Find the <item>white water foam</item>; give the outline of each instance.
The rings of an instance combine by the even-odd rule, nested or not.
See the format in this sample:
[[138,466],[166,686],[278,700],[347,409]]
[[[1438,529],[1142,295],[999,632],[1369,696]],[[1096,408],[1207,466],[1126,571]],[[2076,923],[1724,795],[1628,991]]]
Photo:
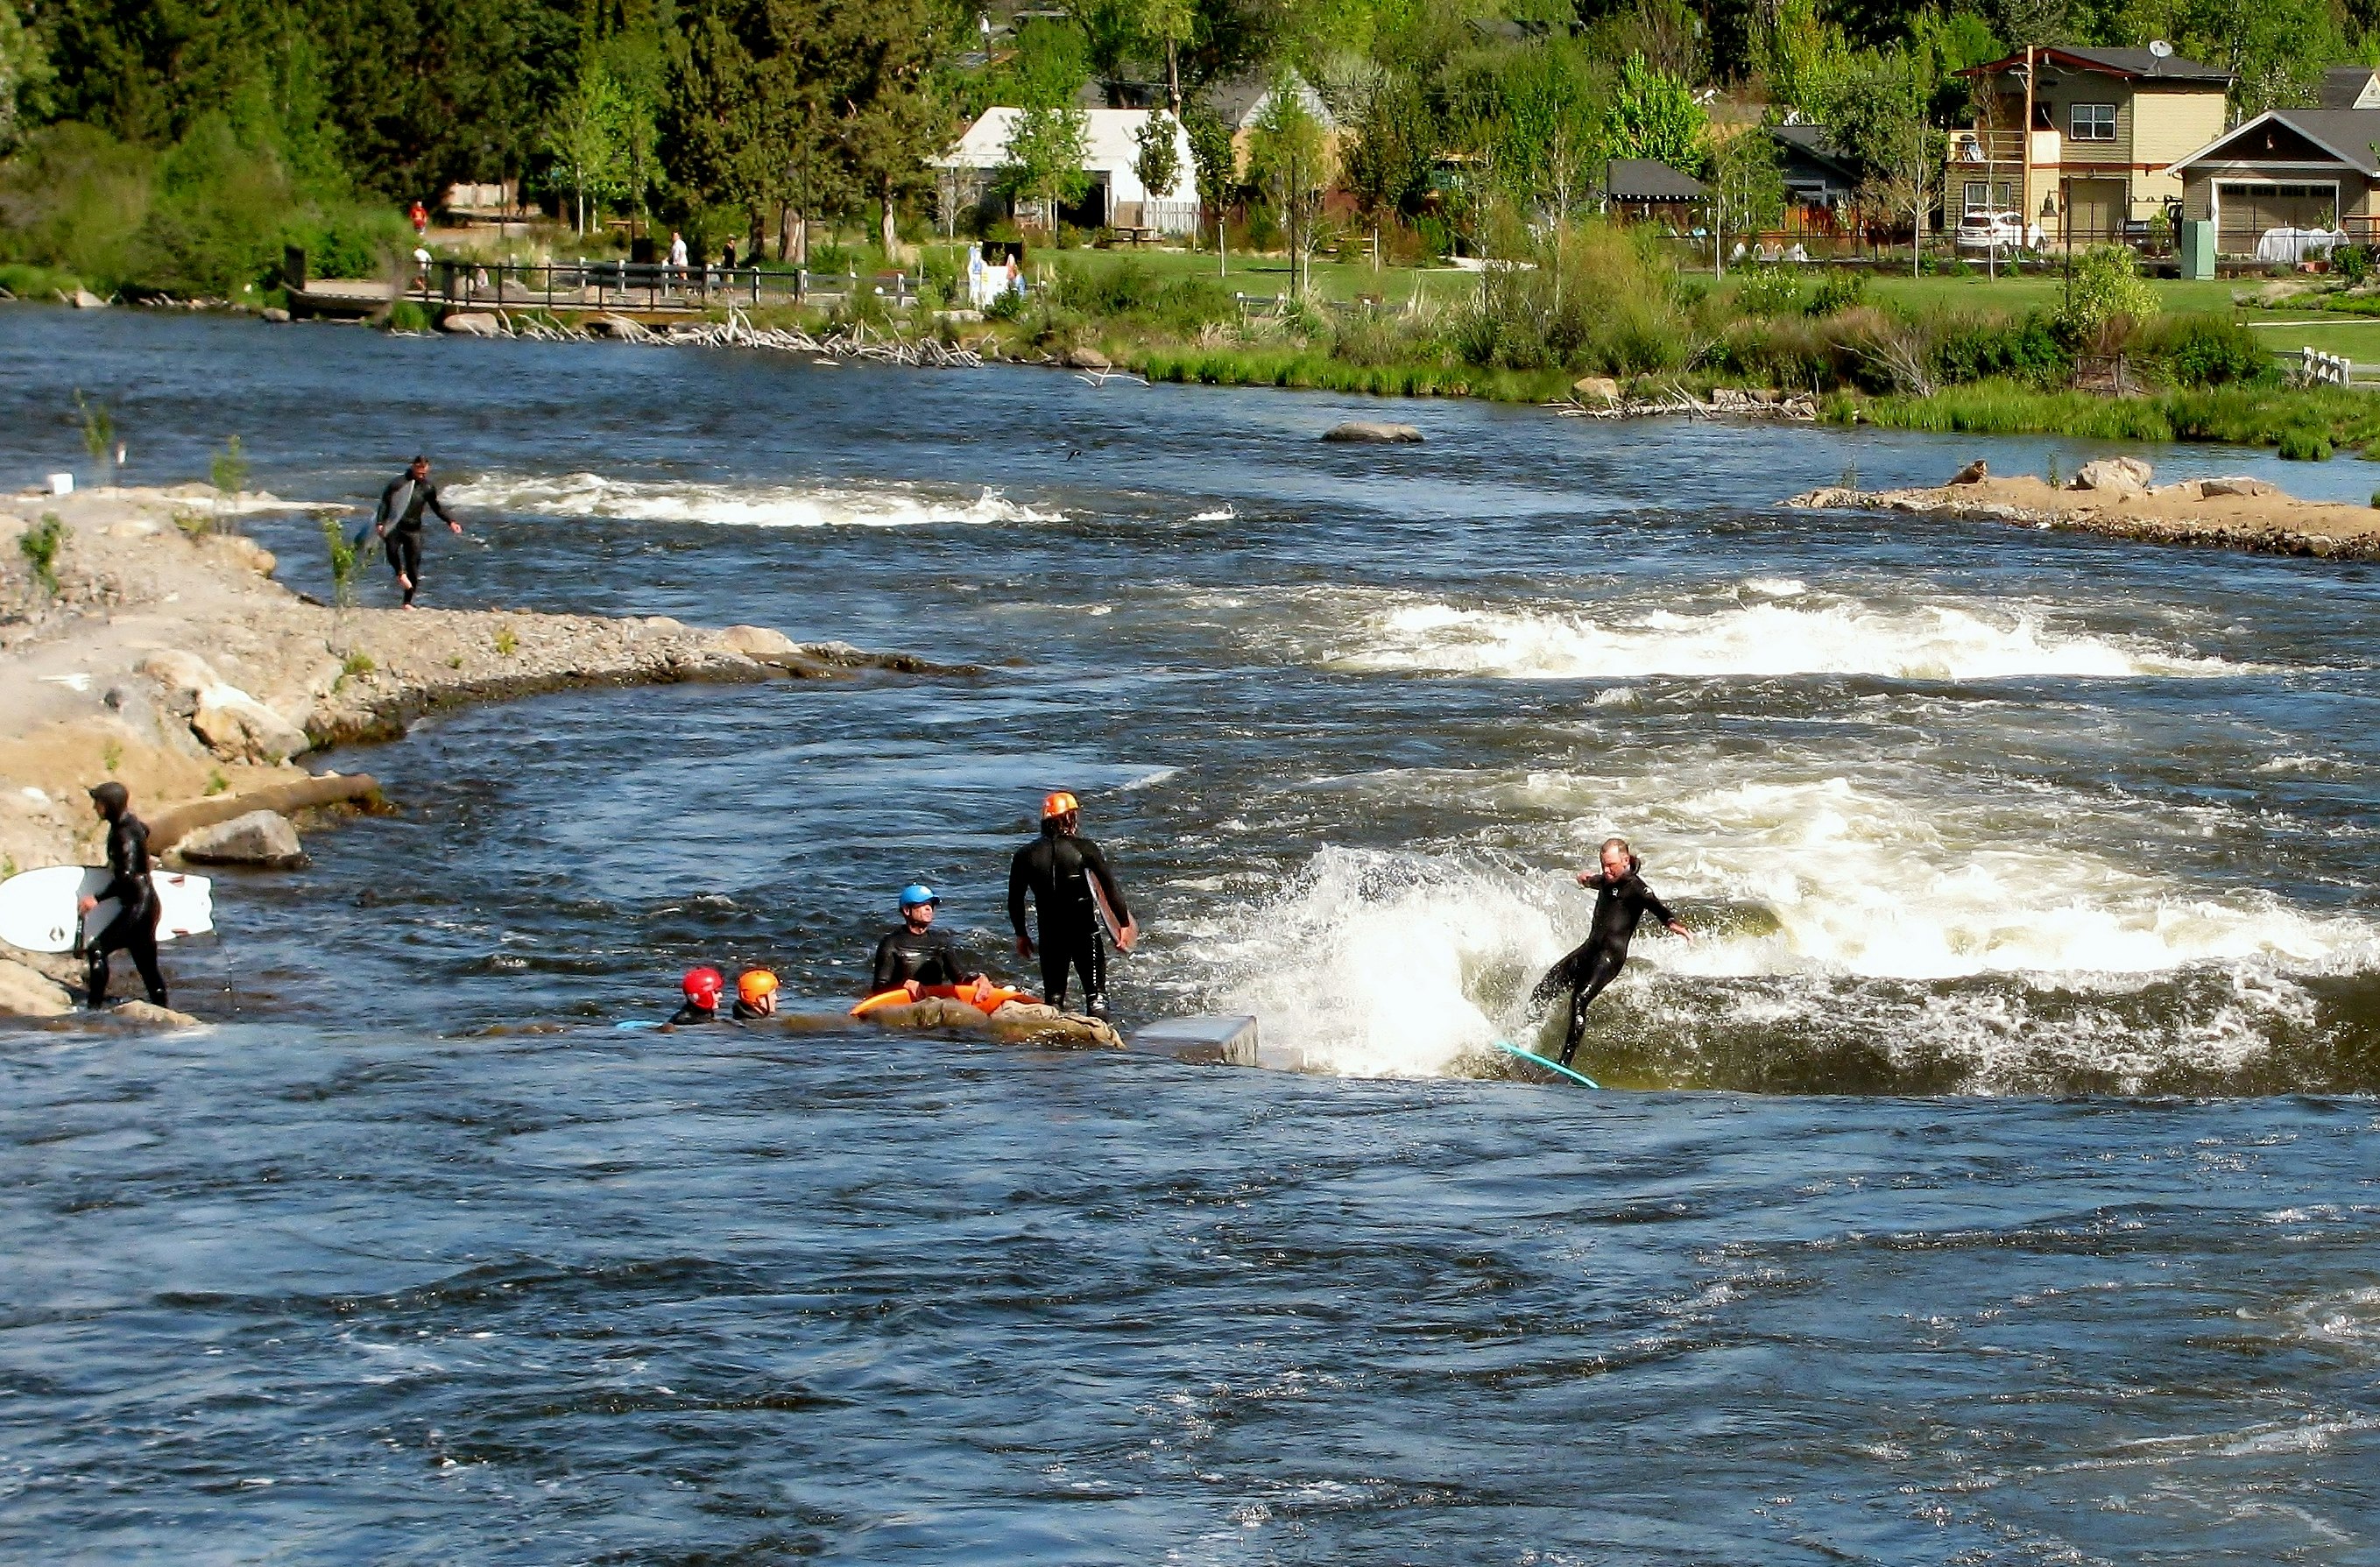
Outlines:
[[[1900,800],[1878,787],[1832,777],[1687,790],[1653,808],[1626,803],[1657,890],[1694,913],[1700,938],[1691,945],[1645,932],[1621,989],[1669,1030],[1868,1027],[1895,1057],[1948,1056],[1964,1063],[1977,1087],[2017,1081],[2045,1063],[2141,1081],[2173,1063],[2226,1072],[2259,1058],[2277,1027],[2310,1026],[2315,1012],[2303,978],[2380,968],[2380,929],[2362,917],[2296,909],[2263,890],[2210,891],[2007,828],[1993,806]],[[1523,1026],[1526,991],[1539,974],[1585,934],[1593,901],[1562,874],[1469,847],[1417,853],[1327,848],[1273,895],[1221,911],[1196,935],[1215,967],[1206,987],[1223,1005],[1262,1015],[1269,1042],[1297,1051],[1310,1068],[1363,1075],[1436,1075]],[[1572,780],[1531,778],[1512,792],[1580,815],[1576,857],[1583,864],[1612,821],[1603,809],[1651,793],[1645,779]],[[2181,1014],[2145,1029],[2123,1002],[2143,987],[2195,973],[2209,977]],[[2073,837],[2078,809],[2057,809]]]
[[1475,608],[1389,594],[1352,595],[1357,622],[1318,652],[1323,661],[1351,670],[1457,674],[1518,679],[1859,674],[1906,680],[1969,681],[2032,677],[2209,677],[2240,674],[2241,666],[2155,646],[2145,639],[2060,628],[2048,606],[1937,598],[1900,607],[1812,592],[1797,581],[1756,578],[1743,585],[1745,597],[1675,609],[1624,600],[1605,607]]
[[1063,513],[1041,510],[1006,499],[996,489],[985,488],[971,501],[903,485],[846,486],[723,484],[614,480],[589,472],[552,477],[492,475],[451,488],[447,496],[456,504],[504,513],[765,528],[893,527],[965,524],[1043,523],[1063,521]]

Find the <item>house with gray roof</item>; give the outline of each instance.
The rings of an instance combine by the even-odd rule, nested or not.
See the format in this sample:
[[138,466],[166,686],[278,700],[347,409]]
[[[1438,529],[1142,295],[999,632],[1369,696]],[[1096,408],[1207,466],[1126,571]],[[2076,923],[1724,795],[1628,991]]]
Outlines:
[[2182,187],[2182,216],[2216,224],[2217,254],[2229,257],[2272,259],[2290,247],[2272,243],[2271,236],[2344,232],[2354,241],[2370,243],[2380,220],[2380,159],[2373,145],[2380,140],[2380,108],[2277,109],[2256,116],[2177,161],[2172,167]]

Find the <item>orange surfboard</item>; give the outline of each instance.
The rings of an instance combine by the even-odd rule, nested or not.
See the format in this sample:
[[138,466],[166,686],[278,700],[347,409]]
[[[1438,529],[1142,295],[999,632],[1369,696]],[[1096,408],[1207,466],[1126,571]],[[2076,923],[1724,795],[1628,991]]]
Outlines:
[[851,1008],[849,1015],[859,1017],[886,1007],[907,1004],[928,997],[960,1001],[988,1014],[1012,1000],[1035,1005],[1037,999],[1015,988],[998,986],[984,980],[966,985],[922,986],[914,998],[905,988],[887,990],[866,997]]

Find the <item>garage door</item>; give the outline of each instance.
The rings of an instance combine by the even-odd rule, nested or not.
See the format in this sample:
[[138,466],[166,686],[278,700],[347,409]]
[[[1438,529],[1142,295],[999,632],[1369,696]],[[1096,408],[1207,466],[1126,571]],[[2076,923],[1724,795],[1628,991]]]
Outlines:
[[2252,253],[2259,237],[2275,228],[2329,229],[2337,227],[2338,188],[2336,183],[2308,184],[2227,182],[2217,182],[2218,249],[2228,253]]

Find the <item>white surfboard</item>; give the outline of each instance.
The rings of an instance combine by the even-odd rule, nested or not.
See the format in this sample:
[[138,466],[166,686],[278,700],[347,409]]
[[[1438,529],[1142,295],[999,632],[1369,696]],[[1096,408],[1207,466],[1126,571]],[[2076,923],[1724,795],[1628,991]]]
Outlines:
[[[97,893],[111,879],[104,867],[58,866],[25,872],[0,883],[0,941],[33,953],[65,953],[79,950],[85,929],[94,933],[104,929],[117,910],[114,900],[101,902],[86,919],[76,909],[80,897]],[[207,877],[160,870],[152,875],[162,909],[157,936],[160,942],[212,930],[211,882]]]

